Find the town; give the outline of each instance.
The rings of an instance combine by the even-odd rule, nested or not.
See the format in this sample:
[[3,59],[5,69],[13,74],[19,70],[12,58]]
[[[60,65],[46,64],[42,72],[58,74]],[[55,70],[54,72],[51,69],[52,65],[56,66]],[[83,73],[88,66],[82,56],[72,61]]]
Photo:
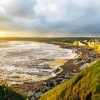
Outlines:
[[74,41],[73,44],[75,46],[85,46],[90,48],[93,49],[97,50],[98,53],[100,53],[100,41],[97,39],[92,39],[90,40],[77,41]]

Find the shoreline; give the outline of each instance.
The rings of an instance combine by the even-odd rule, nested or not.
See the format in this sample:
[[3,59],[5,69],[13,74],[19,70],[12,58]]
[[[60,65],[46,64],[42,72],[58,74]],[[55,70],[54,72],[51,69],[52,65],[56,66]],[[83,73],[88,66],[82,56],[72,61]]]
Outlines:
[[[100,57],[100,55],[99,55],[93,50],[88,49],[90,48],[81,47],[77,47],[72,45],[67,47],[64,47],[62,48],[68,49],[73,48],[77,54],[81,54],[77,57],[79,58],[71,59],[63,65],[61,66],[60,67],[64,70],[55,77],[49,79],[43,82],[43,84],[35,91],[34,96],[33,94],[29,100],[31,100],[31,98],[34,98],[34,100],[38,100],[42,94],[46,92],[60,84],[68,80],[74,76],[76,74],[82,70],[86,67],[87,67],[92,64],[94,61]],[[80,70],[79,68],[83,66],[81,65],[87,64],[85,63],[89,63],[89,65],[87,66],[86,66]],[[62,47],[63,46],[59,45],[60,46]]]
[[[62,68],[59,70],[62,70],[62,72],[57,74],[56,76],[46,80],[35,82],[25,82],[24,84],[18,85],[12,85],[11,88],[14,88],[13,91],[14,89],[17,90],[23,94],[23,96],[28,96],[29,98],[29,100],[31,100],[33,99],[31,98],[35,98],[32,100],[34,100],[38,100],[41,95],[46,92],[60,84],[68,80],[72,77],[81,70],[79,68],[83,65],[87,63],[89,63],[89,64],[99,57],[100,57],[100,55],[98,56],[94,50],[90,50],[90,49],[84,47],[80,47],[74,46],[70,44],[71,45],[61,45],[59,44],[60,47],[66,49],[71,49],[75,51],[75,53],[79,54],[80,55],[76,58],[68,60],[67,62],[57,68]],[[56,45],[55,43],[54,45]]]
[[[68,55],[69,57],[70,53],[72,56],[73,54],[69,52],[71,51],[64,50],[58,46],[51,44],[52,45],[45,43],[31,42],[23,41],[25,42],[19,41],[9,41],[11,42],[7,42],[1,43],[2,47],[8,44],[10,45],[6,48],[1,48],[0,51],[2,52],[1,55],[0,62],[1,60],[2,64],[0,68],[2,70],[1,73],[1,79],[5,74],[5,78],[3,79],[8,80],[5,82],[9,84],[7,85],[18,84],[22,84],[22,83],[27,81],[28,82],[34,82],[44,80],[46,80],[52,77],[54,77],[57,75],[52,71],[56,70],[56,68],[54,68],[58,66],[60,70],[61,69],[60,64],[56,66],[55,64],[53,68],[49,68],[48,65],[48,64],[50,61],[54,61],[57,57],[59,58],[64,56],[65,58]],[[13,60],[13,62],[9,62],[12,60]],[[36,51],[34,49],[35,47],[36,49]],[[61,70],[60,72],[57,73],[61,73]],[[34,46],[36,46],[38,47],[37,48],[36,47]],[[4,74],[4,75],[2,74],[3,72]],[[39,50],[37,49],[40,48]],[[39,55],[38,52],[38,51],[39,51]],[[65,57],[64,55],[65,53]],[[39,68],[40,66],[40,70]],[[25,80],[24,78],[25,76]],[[67,53],[68,51],[68,54]]]

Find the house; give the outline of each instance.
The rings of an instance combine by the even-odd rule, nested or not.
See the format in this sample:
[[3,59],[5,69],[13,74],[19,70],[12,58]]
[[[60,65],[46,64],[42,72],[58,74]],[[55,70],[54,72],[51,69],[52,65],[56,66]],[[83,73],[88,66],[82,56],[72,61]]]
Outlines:
[[99,41],[96,39],[92,40],[91,39],[88,43],[88,45],[89,47],[97,49],[99,44]]
[[100,50],[100,45],[99,43],[97,50]]
[[85,44],[79,41],[74,41],[73,44],[75,46],[85,46]]

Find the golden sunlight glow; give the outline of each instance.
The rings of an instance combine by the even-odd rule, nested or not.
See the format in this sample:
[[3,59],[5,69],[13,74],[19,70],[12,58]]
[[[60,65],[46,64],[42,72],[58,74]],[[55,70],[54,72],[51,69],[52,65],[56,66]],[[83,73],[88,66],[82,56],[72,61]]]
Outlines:
[[4,31],[0,31],[0,37],[4,37],[7,36],[6,32]]
[[[7,31],[0,30],[0,37],[31,37],[33,35],[32,32],[26,31],[13,31],[5,30]],[[35,33],[34,34],[35,36]]]

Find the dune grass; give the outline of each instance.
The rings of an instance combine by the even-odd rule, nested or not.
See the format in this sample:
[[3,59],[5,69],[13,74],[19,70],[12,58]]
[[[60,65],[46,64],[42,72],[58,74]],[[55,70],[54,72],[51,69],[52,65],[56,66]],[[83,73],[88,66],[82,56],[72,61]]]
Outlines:
[[66,82],[59,85],[53,89],[49,91],[41,96],[40,100],[100,100],[100,60],[97,60],[95,64],[91,65],[91,66],[86,68],[82,71],[80,72],[71,79],[68,81],[66,81]]

